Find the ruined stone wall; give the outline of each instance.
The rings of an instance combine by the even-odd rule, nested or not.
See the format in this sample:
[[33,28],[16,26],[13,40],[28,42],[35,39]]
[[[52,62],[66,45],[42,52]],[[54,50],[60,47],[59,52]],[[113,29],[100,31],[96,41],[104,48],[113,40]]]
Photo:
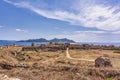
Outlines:
[[103,46],[98,45],[94,45],[84,44],[69,44],[71,45],[65,44],[42,44],[38,46],[34,46],[24,47],[21,49],[24,51],[29,51],[42,50],[54,51],[61,50],[66,50],[67,47],[70,47],[68,48],[73,50],[76,49],[81,49],[85,50],[92,49],[96,49],[109,50],[120,50],[120,47],[111,46],[101,45]]

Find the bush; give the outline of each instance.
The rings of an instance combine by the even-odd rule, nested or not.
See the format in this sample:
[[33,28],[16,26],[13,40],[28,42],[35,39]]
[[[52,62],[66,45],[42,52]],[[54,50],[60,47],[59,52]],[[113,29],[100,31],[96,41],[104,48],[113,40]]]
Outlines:
[[113,78],[107,78],[107,80],[113,80]]

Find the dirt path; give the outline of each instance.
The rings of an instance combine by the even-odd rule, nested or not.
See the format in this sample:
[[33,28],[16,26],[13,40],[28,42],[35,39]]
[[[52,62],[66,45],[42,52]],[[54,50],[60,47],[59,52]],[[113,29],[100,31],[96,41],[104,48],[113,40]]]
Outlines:
[[71,57],[69,53],[69,48],[67,48],[66,52],[66,56],[68,59],[77,60],[87,61],[94,62],[94,60],[86,59],[74,58]]
[[47,63],[48,62],[57,60],[59,57],[55,58],[54,58],[43,61],[42,63]]

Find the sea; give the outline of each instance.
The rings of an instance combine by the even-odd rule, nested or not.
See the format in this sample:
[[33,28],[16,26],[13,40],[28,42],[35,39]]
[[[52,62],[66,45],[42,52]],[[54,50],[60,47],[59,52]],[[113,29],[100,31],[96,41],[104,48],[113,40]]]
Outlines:
[[48,44],[48,42],[24,42],[12,41],[0,41],[0,46],[12,45],[15,44],[21,46],[29,46],[33,43],[38,44]]
[[[0,41],[0,46],[10,45],[15,44],[21,46],[29,46],[33,43],[38,44],[48,44],[48,42],[24,42],[10,41]],[[109,42],[111,43],[105,42],[77,42],[72,44],[87,44],[100,45],[108,45],[106,46],[113,45],[119,47],[120,45],[120,43],[116,42],[118,43],[114,42]]]

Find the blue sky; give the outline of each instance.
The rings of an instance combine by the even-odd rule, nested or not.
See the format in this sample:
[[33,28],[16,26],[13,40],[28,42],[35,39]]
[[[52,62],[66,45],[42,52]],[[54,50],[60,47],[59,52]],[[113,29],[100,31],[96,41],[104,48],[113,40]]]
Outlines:
[[0,40],[18,40],[36,38],[44,38],[48,39],[57,38],[68,38],[74,40],[78,42],[120,42],[120,0],[0,0]]

